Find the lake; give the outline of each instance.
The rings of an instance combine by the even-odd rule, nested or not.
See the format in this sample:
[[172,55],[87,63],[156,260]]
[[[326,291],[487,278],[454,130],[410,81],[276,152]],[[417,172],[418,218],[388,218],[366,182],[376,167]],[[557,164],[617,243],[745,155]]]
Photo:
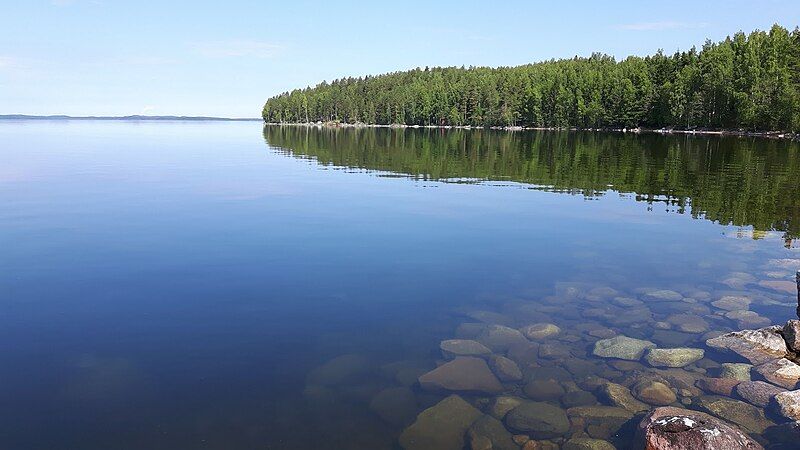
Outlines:
[[[795,316],[794,272],[800,268],[800,147],[797,143],[749,138],[603,133],[409,129],[332,129],[268,126],[255,122],[0,121],[0,296],[0,400],[0,447],[19,449],[305,449],[392,449],[416,415],[449,395],[416,380],[445,361],[439,342],[458,338],[479,341],[520,366],[525,380],[502,382],[503,395],[532,398],[562,409],[608,404],[591,385],[596,376],[631,387],[633,378],[656,374],[672,389],[675,405],[699,406],[707,393],[692,382],[737,359],[711,352],[681,369],[656,369],[646,362],[594,356],[594,342],[620,334],[662,347],[706,348],[704,341],[723,332],[782,323]],[[567,432],[609,440],[622,449],[630,443],[632,429],[622,421],[590,416]],[[535,323],[554,324],[558,331],[516,348],[491,334]],[[498,393],[460,392],[462,399],[486,413],[493,409]],[[735,311],[711,305],[724,297],[747,298],[747,305]],[[754,435],[770,443],[770,417],[756,420]]]

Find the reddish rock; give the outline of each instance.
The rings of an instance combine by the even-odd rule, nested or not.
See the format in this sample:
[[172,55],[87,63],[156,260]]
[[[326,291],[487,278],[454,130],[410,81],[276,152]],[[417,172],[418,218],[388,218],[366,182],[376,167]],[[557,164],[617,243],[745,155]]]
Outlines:
[[796,352],[800,352],[800,320],[793,319],[795,320],[790,320],[784,325],[783,330],[783,335],[786,342],[790,349]]
[[744,381],[737,385],[735,389],[737,394],[746,401],[756,406],[762,407],[766,407],[774,396],[786,390],[763,381]]
[[742,381],[732,378],[704,378],[696,381],[696,386],[706,392],[721,395],[731,396],[733,389]]
[[636,436],[637,445],[633,447],[648,450],[763,450],[763,447],[741,431],[712,416],[701,412],[672,407],[661,407],[654,410],[639,423]]

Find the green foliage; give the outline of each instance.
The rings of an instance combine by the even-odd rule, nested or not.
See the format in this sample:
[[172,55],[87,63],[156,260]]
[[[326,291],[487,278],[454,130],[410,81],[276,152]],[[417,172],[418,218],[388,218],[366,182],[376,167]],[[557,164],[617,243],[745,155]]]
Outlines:
[[339,121],[349,123],[362,122],[374,124],[564,127],[661,127],[800,131],[800,29],[791,32],[775,24],[769,32],[755,31],[747,35],[740,32],[718,43],[706,42],[699,52],[695,48],[668,56],[660,52],[648,57],[631,57],[619,62],[607,55],[595,54],[587,58],[555,60],[515,67],[426,68],[359,78],[345,78],[281,94],[266,101],[262,114],[266,122],[290,123]]
[[625,134],[576,132],[509,132],[490,130],[465,130],[305,127],[265,125],[264,138],[271,147],[280,148],[298,157],[313,158],[322,164],[401,173],[420,179],[449,180],[492,180],[524,183],[538,189],[594,197],[603,195],[612,189],[653,205],[726,224],[749,225],[758,230],[778,230],[786,232],[788,237],[800,236],[800,150],[795,142],[754,138],[670,136],[631,133]]

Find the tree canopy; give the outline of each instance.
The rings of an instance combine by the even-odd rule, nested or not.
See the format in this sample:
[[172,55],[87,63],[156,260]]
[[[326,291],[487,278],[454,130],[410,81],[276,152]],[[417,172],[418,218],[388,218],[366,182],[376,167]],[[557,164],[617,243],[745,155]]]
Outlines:
[[694,48],[668,55],[661,51],[646,57],[632,56],[620,61],[603,54],[542,62],[514,67],[425,68],[357,78],[350,77],[284,93],[268,99],[261,114],[266,122],[291,123],[339,121],[349,123],[420,125],[562,127],[594,128],[615,127],[652,127],[800,131],[800,28],[791,32],[777,24],[768,31],[739,32],[719,42],[706,41],[700,50]]

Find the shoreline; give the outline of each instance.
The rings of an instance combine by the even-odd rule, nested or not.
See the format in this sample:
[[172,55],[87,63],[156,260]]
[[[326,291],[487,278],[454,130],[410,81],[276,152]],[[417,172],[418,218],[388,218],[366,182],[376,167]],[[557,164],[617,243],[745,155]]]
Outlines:
[[668,135],[683,134],[683,135],[714,136],[755,137],[761,138],[800,141],[800,134],[780,131],[758,132],[739,130],[688,130],[669,128],[647,128],[643,127],[631,128],[590,128],[568,127],[550,127],[496,126],[489,127],[471,126],[447,126],[433,125],[377,124],[329,122],[265,122],[264,125],[277,126],[291,126],[321,128],[369,128],[414,129],[443,129],[517,131],[571,131],[633,133],[652,133]]

